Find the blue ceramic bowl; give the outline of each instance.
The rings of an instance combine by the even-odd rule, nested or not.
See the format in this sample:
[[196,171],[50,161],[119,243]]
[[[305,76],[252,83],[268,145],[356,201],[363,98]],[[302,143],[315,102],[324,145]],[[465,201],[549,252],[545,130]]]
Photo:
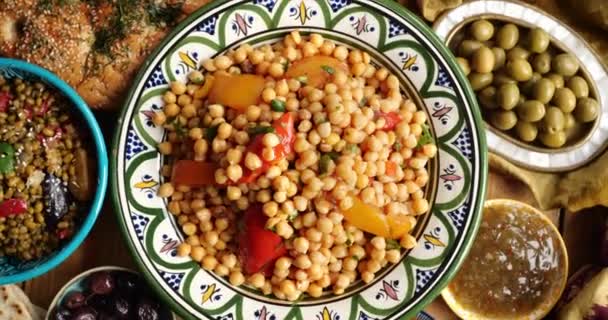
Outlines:
[[4,257],[0,258],[0,285],[25,281],[43,274],[56,267],[75,251],[89,233],[97,218],[104,199],[107,186],[108,172],[108,160],[106,148],[102,133],[94,116],[83,99],[66,83],[49,71],[38,66],[19,60],[0,58],[0,75],[6,79],[19,78],[41,82],[63,94],[74,106],[75,111],[86,125],[90,132],[94,144],[97,157],[97,186],[95,196],[90,204],[89,211],[74,235],[70,240],[51,254],[40,259],[24,262],[17,259]]

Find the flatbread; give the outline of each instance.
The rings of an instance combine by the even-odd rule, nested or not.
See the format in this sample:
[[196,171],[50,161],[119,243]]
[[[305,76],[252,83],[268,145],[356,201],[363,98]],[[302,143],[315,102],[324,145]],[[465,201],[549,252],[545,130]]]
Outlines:
[[40,319],[34,308],[34,307],[30,300],[20,288],[14,285],[8,285],[4,286],[0,286],[0,320],[38,320]]

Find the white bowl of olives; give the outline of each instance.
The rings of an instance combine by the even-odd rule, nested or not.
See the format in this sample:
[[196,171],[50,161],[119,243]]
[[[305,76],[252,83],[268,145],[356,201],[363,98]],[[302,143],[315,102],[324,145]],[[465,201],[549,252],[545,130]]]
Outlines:
[[582,38],[555,18],[539,9],[517,1],[479,0],[465,3],[441,17],[434,26],[436,33],[447,42],[476,94],[487,126],[487,137],[490,150],[522,166],[541,171],[565,171],[579,167],[589,162],[603,150],[608,139],[608,119],[604,116],[608,103],[608,94],[597,89],[608,86],[608,73],[598,57]]

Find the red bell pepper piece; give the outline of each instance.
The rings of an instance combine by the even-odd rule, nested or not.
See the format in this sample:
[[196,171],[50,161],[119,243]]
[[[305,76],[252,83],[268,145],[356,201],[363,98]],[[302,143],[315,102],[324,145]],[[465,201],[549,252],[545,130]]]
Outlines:
[[8,108],[9,103],[12,99],[12,95],[9,92],[3,91],[4,92],[0,92],[0,112],[6,112]]
[[258,272],[266,272],[271,271],[275,261],[286,254],[287,250],[284,245],[282,238],[273,232],[265,229],[266,218],[262,211],[261,205],[250,206],[243,217],[244,227],[239,236],[239,257],[244,270],[246,274],[252,274]]
[[0,217],[5,217],[14,215],[18,215],[27,212],[27,205],[26,200],[13,198],[14,199],[10,199],[3,201],[0,205]]
[[244,166],[244,156],[241,164],[244,170],[243,176],[239,181],[239,183],[251,183],[259,176],[268,170],[272,165],[276,164],[286,157],[292,152],[295,141],[295,127],[293,114],[289,113],[286,113],[282,116],[273,122],[274,133],[280,138],[280,143],[273,148],[275,159],[271,161],[267,161],[262,157],[262,153],[264,146],[262,141],[263,135],[257,135],[247,149],[247,152],[251,152],[259,156],[262,161],[262,165],[259,169],[252,171]]
[[171,181],[174,185],[182,185],[192,187],[201,187],[215,184],[215,172],[218,167],[218,165],[214,163],[203,162],[191,160],[179,160],[173,165]]
[[399,123],[403,120],[400,114],[396,112],[391,112],[387,113],[381,112],[377,112],[377,116],[385,119],[385,126],[381,129],[384,130],[394,130]]

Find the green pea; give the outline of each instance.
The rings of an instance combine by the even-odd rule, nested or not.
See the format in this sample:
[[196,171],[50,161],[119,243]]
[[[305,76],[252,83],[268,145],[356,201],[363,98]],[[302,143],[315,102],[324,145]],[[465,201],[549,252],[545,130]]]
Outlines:
[[564,76],[569,77],[574,75],[578,72],[579,68],[579,64],[575,57],[567,53],[563,53],[555,56],[552,62],[552,70],[557,73]]
[[505,65],[506,61],[506,55],[505,50],[499,47],[493,47],[491,50],[494,55],[495,59],[494,71],[501,69]]
[[557,88],[552,100],[552,103],[561,109],[565,113],[569,113],[573,111],[576,106],[576,98],[572,90],[568,88]]
[[496,96],[496,100],[499,106],[506,110],[510,110],[516,107],[519,101],[520,97],[520,93],[519,89],[517,85],[513,83],[508,83],[500,86]]
[[473,40],[466,40],[462,41],[459,47],[459,55],[463,57],[468,58],[476,51],[484,45],[481,42]]
[[545,105],[540,102],[536,100],[528,100],[524,102],[524,103],[517,107],[517,113],[520,119],[530,122],[535,122],[541,120],[545,115]]
[[498,108],[498,105],[496,101],[496,95],[497,91],[495,87],[491,86],[488,86],[479,92],[478,97],[481,106],[485,108],[486,109],[494,109]]
[[539,136],[540,141],[546,146],[552,148],[558,148],[563,146],[566,142],[566,135],[564,131],[553,132],[555,133],[545,132],[541,132]]
[[517,82],[513,79],[500,70],[499,72],[495,73],[493,77],[493,84],[496,86],[500,86],[504,84],[511,83],[516,84]]
[[524,121],[518,121],[515,127],[515,131],[518,137],[523,141],[527,142],[531,142],[535,140],[538,134],[538,129],[536,125],[532,123]]
[[584,97],[578,100],[577,105],[574,111],[574,115],[577,121],[585,123],[590,122],[595,120],[598,116],[599,110],[599,106],[598,101],[592,98]]
[[481,73],[488,73],[494,70],[495,62],[495,58],[492,50],[487,47],[483,46],[474,53],[471,59],[472,65],[476,72]]
[[547,73],[552,70],[551,69],[551,56],[549,53],[545,52],[537,55],[533,58],[532,64],[534,71],[539,72],[537,73],[543,74]]
[[526,60],[530,57],[530,52],[527,50],[521,47],[517,46],[507,51],[506,56],[508,61],[509,60],[520,59]]
[[510,77],[517,81],[527,81],[531,79],[533,74],[532,68],[529,62],[524,59],[513,59],[508,62],[506,66],[508,73]]
[[531,78],[527,81],[521,84],[520,88],[523,93],[529,96],[533,96],[533,91],[536,84],[542,77],[541,75],[537,73],[533,73]]
[[529,31],[528,38],[528,46],[531,51],[537,53],[541,53],[546,51],[550,43],[550,37],[548,33],[544,30],[540,28],[535,28]]
[[517,121],[517,117],[514,111],[505,111],[501,110],[499,111],[494,111],[491,115],[491,124],[495,127],[503,131],[506,131],[511,129],[516,125]]
[[559,108],[553,106],[549,106],[546,110],[545,116],[542,120],[543,122],[543,131],[551,133],[555,133],[564,129],[565,125],[565,120],[564,115]]
[[545,104],[551,101],[554,95],[555,91],[555,84],[550,80],[545,78],[541,78],[535,83],[533,90],[533,97],[537,100]]
[[555,73],[550,73],[546,75],[545,78],[547,78],[554,82],[556,89],[564,87],[564,80],[563,76],[560,75]]
[[565,129],[569,129],[574,128],[577,123],[576,124],[576,120],[572,113],[568,113],[564,114],[564,127]]
[[497,45],[506,50],[512,49],[518,43],[519,39],[519,28],[515,25],[511,23],[506,24],[498,30],[496,37]]
[[481,41],[486,41],[492,38],[494,34],[494,25],[486,20],[483,19],[473,22],[470,28],[470,33],[476,40]]
[[579,76],[574,76],[568,80],[566,86],[570,89],[571,89],[574,94],[576,98],[588,97],[589,95],[589,87],[587,81],[583,78]]
[[492,73],[471,73],[468,77],[470,83],[473,90],[477,91],[482,89],[486,87],[492,83],[493,77]]
[[470,62],[466,59],[461,57],[457,57],[459,58],[456,58],[457,62],[459,65],[464,74],[468,76],[470,74],[471,70],[469,63]]

